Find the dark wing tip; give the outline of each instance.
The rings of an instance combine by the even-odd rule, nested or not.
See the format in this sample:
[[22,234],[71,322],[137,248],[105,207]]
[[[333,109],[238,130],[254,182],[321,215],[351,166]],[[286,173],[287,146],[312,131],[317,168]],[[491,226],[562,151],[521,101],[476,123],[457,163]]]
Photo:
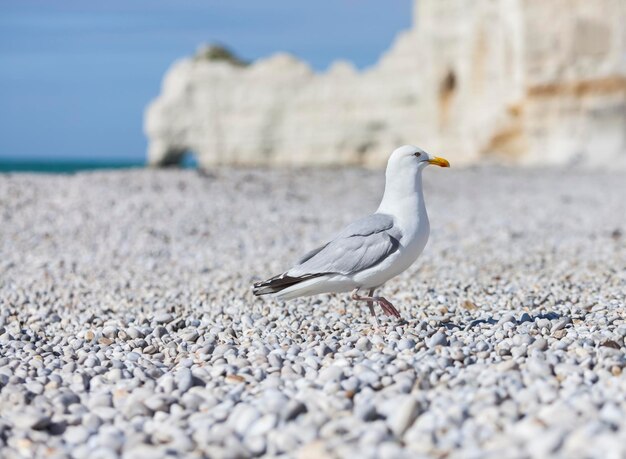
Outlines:
[[253,294],[256,296],[277,293],[289,287],[306,280],[324,275],[325,273],[306,274],[306,275],[296,277],[288,276],[287,273],[283,273],[265,281],[254,283],[252,287]]
[[282,290],[282,288],[277,288],[284,284],[285,273],[278,275],[264,281],[257,282],[252,285],[252,291],[255,296],[259,296],[276,292]]

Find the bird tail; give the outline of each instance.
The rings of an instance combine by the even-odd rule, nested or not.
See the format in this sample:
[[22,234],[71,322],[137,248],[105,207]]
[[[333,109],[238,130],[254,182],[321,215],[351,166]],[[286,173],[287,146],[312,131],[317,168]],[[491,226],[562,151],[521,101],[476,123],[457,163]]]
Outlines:
[[307,280],[324,275],[323,273],[315,274],[308,274],[301,276],[290,276],[286,273],[282,273],[267,280],[253,284],[252,290],[255,296],[259,296],[269,294],[276,294],[287,288],[295,285]]

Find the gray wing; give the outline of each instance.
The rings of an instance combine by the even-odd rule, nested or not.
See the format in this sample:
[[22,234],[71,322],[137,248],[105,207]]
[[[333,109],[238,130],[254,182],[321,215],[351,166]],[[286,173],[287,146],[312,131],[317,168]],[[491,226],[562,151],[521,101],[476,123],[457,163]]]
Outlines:
[[385,214],[373,214],[351,224],[342,231],[330,242],[308,253],[298,261],[296,265],[286,273],[290,276],[297,277],[311,274],[334,273],[349,275],[369,268],[379,263],[390,254],[398,250],[401,234],[397,227],[394,227],[393,217]]

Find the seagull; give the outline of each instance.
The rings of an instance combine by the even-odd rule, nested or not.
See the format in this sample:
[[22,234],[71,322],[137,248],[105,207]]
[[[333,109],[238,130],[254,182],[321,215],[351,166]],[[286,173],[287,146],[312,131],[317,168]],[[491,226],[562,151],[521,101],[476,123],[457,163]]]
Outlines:
[[[326,293],[342,293],[351,292],[351,299],[360,302],[366,302],[374,319],[378,323],[374,305],[378,304],[386,315],[399,318],[400,314],[390,301],[381,296],[374,296],[375,290],[410,267],[424,250],[430,233],[430,229],[422,187],[422,171],[429,165],[437,165],[441,167],[451,167],[447,160],[429,154],[414,145],[404,145],[393,151],[387,163],[385,188],[381,202],[376,212],[350,224],[327,243],[307,253],[288,270],[265,281],[256,283],[252,287],[254,296],[272,295],[278,299],[285,300]],[[363,296],[360,291],[368,291]]]

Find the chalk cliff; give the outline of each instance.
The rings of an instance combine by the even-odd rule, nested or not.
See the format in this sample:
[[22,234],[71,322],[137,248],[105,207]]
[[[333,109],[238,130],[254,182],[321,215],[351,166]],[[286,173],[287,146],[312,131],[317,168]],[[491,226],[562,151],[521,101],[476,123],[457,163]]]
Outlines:
[[484,157],[522,164],[612,164],[626,167],[626,27],[626,1],[618,0],[416,0],[414,28],[402,33],[374,67],[360,72],[346,62],[338,62],[325,73],[315,73],[301,60],[282,53],[247,65],[216,48],[202,48],[196,56],[176,62],[165,76],[161,94],[146,110],[145,128],[149,141],[148,161],[155,166],[178,162],[185,152],[194,152],[203,167],[219,164],[282,165],[383,164],[391,150],[402,143],[415,143],[456,163],[473,163]]

